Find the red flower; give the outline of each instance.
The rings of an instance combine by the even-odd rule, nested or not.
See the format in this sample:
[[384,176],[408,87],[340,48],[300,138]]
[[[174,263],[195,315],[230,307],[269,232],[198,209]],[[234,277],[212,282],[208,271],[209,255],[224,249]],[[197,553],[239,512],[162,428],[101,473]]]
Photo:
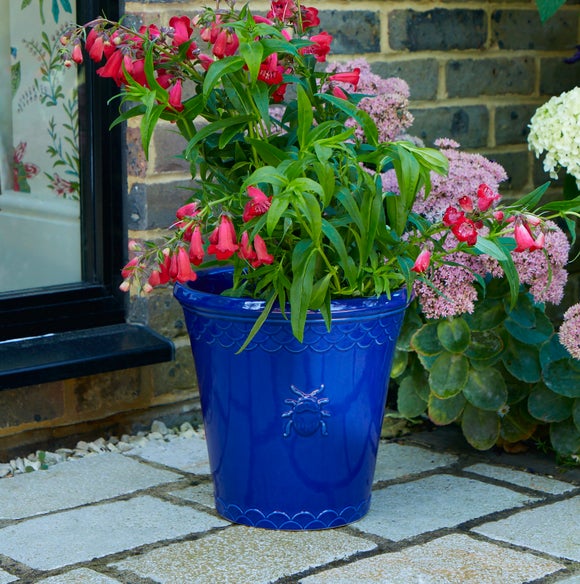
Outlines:
[[198,205],[199,204],[195,201],[182,206],[176,211],[176,216],[180,221],[186,217],[195,217],[199,212]]
[[78,64],[82,64],[83,62],[83,57],[82,48],[80,43],[76,43],[73,48],[71,57],[74,62]]
[[348,97],[344,91],[339,87],[336,86],[332,88],[332,93],[335,97],[346,100],[348,99]]
[[301,54],[313,54],[318,62],[322,62],[326,61],[326,57],[330,51],[330,47],[332,40],[332,36],[326,32],[322,32],[317,35],[313,35],[310,39],[313,43],[312,45],[300,49]]
[[462,210],[466,212],[472,212],[474,208],[473,201],[470,196],[464,196],[460,198],[458,202]]
[[189,258],[188,254],[184,247],[179,247],[178,253],[173,257],[176,257],[177,271],[176,280],[181,283],[196,279],[197,275],[193,272]]
[[133,273],[139,262],[139,258],[138,257],[134,257],[124,266],[121,272],[123,278],[126,279],[130,277]]
[[288,84],[282,83],[273,91],[271,96],[274,103],[279,103],[283,101],[284,99],[286,89]]
[[245,206],[242,218],[244,222],[249,221],[255,217],[262,215],[267,212],[271,204],[271,197],[267,197],[265,193],[258,188],[250,185],[247,190],[247,194],[251,199]]
[[411,270],[417,273],[421,273],[425,272],[429,265],[431,257],[431,253],[427,248],[421,251],[416,259],[414,264]]
[[515,224],[514,231],[514,237],[517,245],[514,251],[520,253],[526,250],[533,251],[541,249],[544,247],[545,237],[542,231],[539,236],[535,239],[528,223],[523,222],[522,220],[518,219]]
[[203,261],[205,254],[201,232],[200,227],[196,226],[192,233],[189,254],[189,259],[194,265],[199,266]]
[[236,34],[228,28],[224,28],[218,33],[212,52],[216,57],[220,59],[226,56],[233,56],[239,47],[239,40]]
[[464,213],[460,211],[455,208],[450,206],[446,210],[443,217],[443,223],[447,226],[451,226],[455,224],[465,218]]
[[107,60],[103,66],[96,70],[97,75],[107,78],[112,78],[119,85],[118,79],[123,75],[122,65],[123,61],[123,55],[121,51],[115,50]]
[[272,53],[261,63],[258,75],[258,79],[269,85],[274,85],[282,83],[283,79],[282,72],[283,74],[283,67],[278,65],[278,56],[276,53]]
[[478,189],[477,195],[478,197],[478,207],[480,211],[485,212],[490,208],[494,201],[499,200],[501,196],[493,191],[489,186],[485,184],[481,184]]
[[225,260],[231,257],[239,248],[239,246],[236,242],[236,235],[235,230],[230,218],[225,215],[222,215],[219,225],[209,237],[210,244],[207,251],[210,254],[214,254],[218,260]]
[[254,238],[254,247],[256,252],[257,258],[252,263],[252,267],[258,267],[263,264],[270,264],[274,261],[274,257],[268,253],[266,245],[262,237],[258,233]]
[[469,245],[475,245],[477,238],[477,230],[475,224],[470,219],[464,218],[452,225],[451,230],[457,239],[462,242],[465,242]]
[[168,103],[171,107],[177,111],[182,111],[184,108],[183,104],[181,100],[182,94],[182,82],[178,79],[169,91]]
[[328,79],[330,81],[342,82],[352,84],[356,90],[358,84],[360,79],[360,68],[356,68],[351,72],[342,72],[331,75]]
[[240,244],[240,248],[238,252],[239,257],[248,261],[251,262],[257,259],[257,256],[249,240],[249,236],[246,230],[242,234]]
[[311,7],[301,7],[301,13],[302,25],[303,29],[315,27],[320,24],[320,20],[318,16],[318,9]]
[[268,18],[276,18],[282,21],[287,22],[291,20],[297,9],[295,4],[293,0],[274,0],[271,4],[271,8],[267,15]]

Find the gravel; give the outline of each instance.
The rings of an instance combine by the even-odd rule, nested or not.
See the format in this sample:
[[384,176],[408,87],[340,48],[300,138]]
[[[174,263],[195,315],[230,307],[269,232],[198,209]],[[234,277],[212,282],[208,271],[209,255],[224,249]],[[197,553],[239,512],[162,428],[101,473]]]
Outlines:
[[168,428],[162,421],[154,421],[148,432],[141,431],[134,435],[124,434],[120,437],[112,436],[107,439],[101,437],[91,442],[79,441],[74,448],[58,448],[54,452],[39,450],[26,456],[13,459],[6,463],[0,463],[0,479],[15,476],[13,475],[48,469],[50,467],[70,459],[77,459],[89,456],[112,452],[121,453],[128,453],[135,449],[146,445],[151,441],[157,441],[170,442],[182,438],[203,437],[203,432],[195,429],[190,423],[186,422],[177,427]]

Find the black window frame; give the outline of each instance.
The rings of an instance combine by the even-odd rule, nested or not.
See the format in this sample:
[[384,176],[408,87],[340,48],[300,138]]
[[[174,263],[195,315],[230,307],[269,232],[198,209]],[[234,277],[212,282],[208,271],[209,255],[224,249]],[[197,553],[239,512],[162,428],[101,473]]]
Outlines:
[[[119,91],[111,79],[101,79],[95,72],[99,66],[87,59],[79,69],[79,103],[82,251],[82,282],[0,294],[0,389],[8,388],[169,360],[175,355],[172,343],[145,327],[125,324],[128,311],[128,295],[118,289],[122,280],[120,269],[127,258],[127,224],[124,214],[126,190],[126,159],[124,153],[124,125],[109,127],[118,114],[115,103],[108,103]],[[102,14],[111,19],[118,19],[124,10],[124,0],[77,0],[77,22],[83,24]],[[103,334],[111,334],[111,340],[108,352],[97,347],[104,347]],[[49,345],[55,357],[46,358]],[[58,353],[61,333],[63,352]],[[91,335],[99,339],[99,343],[91,343]],[[66,346],[75,354],[67,355]],[[75,345],[85,349],[75,351]]]

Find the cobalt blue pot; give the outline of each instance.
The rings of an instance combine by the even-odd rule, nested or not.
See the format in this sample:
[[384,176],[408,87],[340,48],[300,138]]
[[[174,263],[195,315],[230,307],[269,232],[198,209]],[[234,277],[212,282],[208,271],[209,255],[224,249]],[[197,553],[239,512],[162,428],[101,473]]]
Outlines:
[[219,296],[220,292],[231,287],[231,270],[220,268],[198,272],[197,280],[186,285],[177,284],[173,292],[183,308],[196,367],[217,511],[228,520],[256,527],[290,530],[333,528],[353,522],[364,516],[369,509],[374,472],[393,354],[407,304],[406,291],[397,291],[390,297],[348,299],[332,302],[332,327],[329,333],[317,310],[308,315],[303,344],[293,337],[290,325],[279,310],[274,310],[246,349],[236,354],[263,308],[264,302],[250,299]]

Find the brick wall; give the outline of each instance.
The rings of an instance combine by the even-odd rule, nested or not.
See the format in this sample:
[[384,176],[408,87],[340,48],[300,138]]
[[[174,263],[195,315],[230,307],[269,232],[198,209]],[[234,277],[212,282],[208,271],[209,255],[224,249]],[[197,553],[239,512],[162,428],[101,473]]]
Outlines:
[[[580,83],[580,65],[565,65],[561,60],[572,53],[580,38],[578,0],[570,0],[546,25],[541,25],[533,0],[455,0],[409,1],[387,0],[354,0],[342,2],[323,0],[314,3],[320,10],[321,28],[334,35],[334,57],[340,60],[363,56],[370,61],[375,72],[384,76],[400,76],[410,84],[414,124],[411,130],[428,144],[438,137],[452,137],[466,149],[480,152],[504,165],[510,177],[502,192],[516,196],[548,179],[526,146],[526,127],[536,107],[551,97]],[[168,290],[161,290],[146,298],[134,298],[131,307],[131,319],[148,324],[175,342],[178,354],[175,363],[28,388],[26,401],[21,390],[0,393],[0,410],[9,412],[0,431],[0,448],[87,431],[112,430],[163,415],[192,415],[196,410],[196,392],[192,359],[180,309]],[[148,162],[140,149],[137,125],[132,123],[127,131],[128,217],[131,238],[154,237],[173,220],[175,209],[184,198],[183,188],[190,184],[187,166],[176,157],[183,143],[169,125],[157,129]],[[144,0],[126,2],[126,11],[134,24],[167,23],[172,15],[185,13],[191,16],[202,3],[187,1]],[[268,3],[251,1],[254,11],[266,12]],[[568,295],[578,299],[578,286],[573,284]]]

